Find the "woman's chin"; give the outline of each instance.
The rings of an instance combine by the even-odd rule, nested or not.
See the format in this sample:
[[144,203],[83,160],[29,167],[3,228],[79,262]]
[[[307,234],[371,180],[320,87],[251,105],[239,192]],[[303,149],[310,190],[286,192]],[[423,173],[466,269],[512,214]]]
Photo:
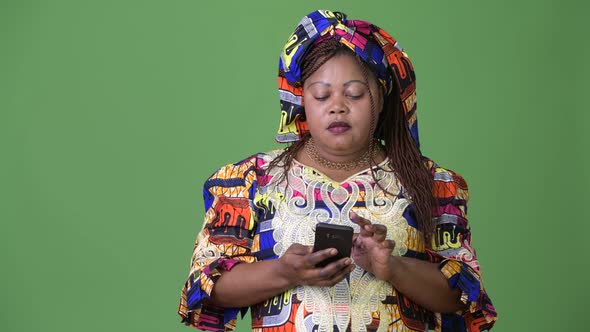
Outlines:
[[332,150],[344,153],[358,151],[360,146],[364,144],[358,140],[356,140],[350,136],[341,136],[337,137],[333,137],[331,141],[327,142],[326,145],[328,147]]
[[358,151],[358,144],[336,144],[328,146],[330,149],[332,151],[336,154],[341,155],[347,155],[352,154]]

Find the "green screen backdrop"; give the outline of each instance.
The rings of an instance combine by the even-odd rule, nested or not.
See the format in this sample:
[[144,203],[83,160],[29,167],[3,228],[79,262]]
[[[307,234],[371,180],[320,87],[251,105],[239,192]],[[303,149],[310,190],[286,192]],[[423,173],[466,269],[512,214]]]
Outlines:
[[[588,6],[581,1],[271,1],[143,1],[1,0],[0,5],[0,128],[1,155],[0,238],[0,330],[8,332],[33,331],[187,331],[176,314],[180,291],[188,272],[193,242],[203,220],[202,183],[220,166],[275,147],[274,136],[280,118],[276,79],[278,54],[302,16],[319,8],[344,11],[352,18],[370,20],[392,34],[412,58],[417,75],[419,121],[424,154],[465,176],[471,190],[469,217],[486,287],[500,315],[494,331],[587,331],[588,247],[584,240],[588,232],[589,143],[588,85]],[[239,323],[238,331],[249,331],[249,317]]]

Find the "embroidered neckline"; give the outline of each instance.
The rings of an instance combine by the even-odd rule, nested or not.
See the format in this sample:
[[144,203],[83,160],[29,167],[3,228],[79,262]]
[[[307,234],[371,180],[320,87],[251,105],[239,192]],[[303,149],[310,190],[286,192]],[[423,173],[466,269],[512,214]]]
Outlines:
[[293,165],[301,168],[310,170],[322,177],[325,178],[326,182],[337,184],[341,186],[346,183],[352,182],[355,178],[370,172],[373,169],[383,169],[386,171],[391,171],[390,167],[388,167],[389,163],[389,159],[387,156],[385,159],[376,165],[368,167],[353,174],[348,177],[342,181],[337,181],[331,178],[321,171],[316,168],[312,166],[307,165],[293,158]]

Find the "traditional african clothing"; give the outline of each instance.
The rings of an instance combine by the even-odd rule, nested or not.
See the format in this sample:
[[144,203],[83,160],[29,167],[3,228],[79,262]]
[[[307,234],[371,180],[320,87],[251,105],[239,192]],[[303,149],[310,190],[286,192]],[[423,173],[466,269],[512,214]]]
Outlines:
[[[448,279],[450,287],[461,289],[461,300],[469,306],[465,311],[451,314],[433,313],[419,306],[390,285],[358,267],[343,280],[332,287],[299,286],[251,307],[253,331],[418,331],[433,329],[440,332],[490,330],[496,318],[496,312],[483,286],[478,262],[471,244],[470,229],[467,220],[467,185],[461,176],[425,158],[425,164],[434,178],[434,195],[437,201],[434,213],[436,229],[431,243],[426,243],[417,221],[413,202],[391,169],[387,159],[375,167],[375,179],[368,168],[341,182],[335,181],[313,168],[294,161],[289,170],[288,182],[280,180],[280,167],[267,172],[269,163],[282,152],[278,150],[254,155],[237,163],[224,166],[207,180],[204,187],[205,221],[196,241],[188,279],[182,291],[179,312],[185,323],[201,329],[217,331],[233,330],[238,312],[245,313],[248,308],[219,308],[207,302],[216,281],[224,270],[231,270],[235,265],[277,259],[294,243],[313,245],[315,224],[322,222],[352,226],[357,233],[360,227],[349,219],[351,210],[375,224],[387,226],[387,238],[395,241],[396,246],[392,254],[439,263],[440,272]],[[415,77],[411,62],[394,39],[381,29],[367,22],[348,20],[344,14],[321,10],[304,17],[285,47],[280,59],[279,84],[281,103],[281,124],[276,139],[280,142],[290,142],[300,139],[307,129],[301,84],[301,64],[310,47],[326,38],[336,38],[372,66],[387,93],[399,93],[401,102],[412,137],[419,145],[416,115]]]

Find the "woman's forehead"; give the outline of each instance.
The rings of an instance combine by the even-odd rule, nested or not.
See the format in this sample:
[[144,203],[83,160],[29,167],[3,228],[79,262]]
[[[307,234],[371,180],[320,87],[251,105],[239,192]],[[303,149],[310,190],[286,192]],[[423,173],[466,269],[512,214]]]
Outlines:
[[335,84],[342,85],[350,85],[356,83],[366,84],[366,80],[361,66],[353,56],[347,55],[340,55],[332,57],[328,60],[314,72],[310,75],[304,83],[304,86],[311,87],[312,85],[319,84],[325,86],[330,86]]

